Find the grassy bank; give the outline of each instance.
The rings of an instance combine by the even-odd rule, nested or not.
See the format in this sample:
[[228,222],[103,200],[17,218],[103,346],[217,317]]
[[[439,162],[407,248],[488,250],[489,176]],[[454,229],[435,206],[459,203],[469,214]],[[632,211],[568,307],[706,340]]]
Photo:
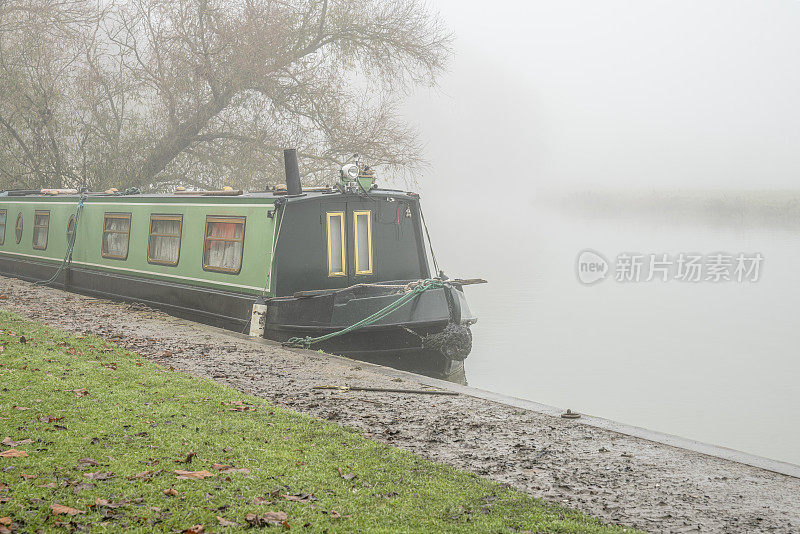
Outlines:
[[205,532],[267,527],[308,531],[474,531],[619,532],[622,528],[605,526],[585,515],[540,501],[522,493],[367,439],[356,432],[272,406],[262,400],[212,382],[158,366],[97,338],[73,336],[0,312],[0,439],[6,438],[0,449],[0,532],[6,530],[173,531]]

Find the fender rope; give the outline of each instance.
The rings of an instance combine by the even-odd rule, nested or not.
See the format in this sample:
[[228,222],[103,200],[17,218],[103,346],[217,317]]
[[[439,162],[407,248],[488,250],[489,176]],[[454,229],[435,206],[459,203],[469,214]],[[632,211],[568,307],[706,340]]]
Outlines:
[[309,349],[311,345],[339,336],[346,334],[377,322],[384,318],[396,310],[404,306],[412,301],[427,290],[440,288],[444,287],[444,282],[437,279],[426,279],[421,281],[411,290],[387,306],[367,317],[345,328],[325,335],[314,337],[309,336],[303,337],[294,337],[282,343],[284,346]]

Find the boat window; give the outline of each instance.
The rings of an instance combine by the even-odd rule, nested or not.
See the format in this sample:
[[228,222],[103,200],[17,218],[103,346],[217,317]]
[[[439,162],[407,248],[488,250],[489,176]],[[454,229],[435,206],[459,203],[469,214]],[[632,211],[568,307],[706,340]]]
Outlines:
[[0,245],[4,244],[5,233],[6,229],[7,210],[0,210]]
[[23,217],[22,213],[19,213],[17,219],[16,218],[15,233],[16,243],[19,244],[22,238],[23,230]]
[[131,213],[105,213],[103,234],[102,239],[102,256],[105,258],[126,260],[128,255],[131,219]]
[[71,215],[68,221],[66,234],[67,242],[67,247],[72,243],[74,247],[74,242],[72,242],[73,236],[75,232],[76,222],[75,215]]
[[148,262],[174,266],[178,264],[181,240],[182,226],[182,215],[151,215],[149,235],[148,254]]
[[50,211],[36,211],[34,215],[33,240],[33,248],[39,250],[45,250],[47,246],[49,230],[49,225]]
[[242,264],[245,223],[245,217],[221,217],[209,216],[206,220],[205,242],[203,260],[203,269],[206,270],[230,273],[239,273]]
[[345,267],[344,212],[326,212],[327,224],[328,264],[329,276],[342,276],[346,275]]
[[354,232],[356,256],[355,257],[355,266],[356,274],[372,274],[373,270],[372,265],[372,258],[371,211],[357,211],[353,212]]

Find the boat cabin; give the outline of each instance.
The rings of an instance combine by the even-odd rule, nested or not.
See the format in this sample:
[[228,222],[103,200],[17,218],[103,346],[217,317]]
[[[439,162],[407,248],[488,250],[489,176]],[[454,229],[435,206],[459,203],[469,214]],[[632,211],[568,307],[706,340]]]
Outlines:
[[430,276],[420,221],[419,204],[417,195],[396,191],[372,190],[367,193],[310,193],[305,196],[286,198],[281,205],[280,224],[274,262],[272,293],[277,296],[287,296],[303,290],[341,288],[361,283],[424,279]]

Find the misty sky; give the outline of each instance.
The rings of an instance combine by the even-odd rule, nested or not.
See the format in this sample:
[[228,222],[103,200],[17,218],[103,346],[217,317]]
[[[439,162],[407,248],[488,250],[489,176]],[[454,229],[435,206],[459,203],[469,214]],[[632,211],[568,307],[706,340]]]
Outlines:
[[420,90],[408,101],[408,116],[420,128],[432,166],[422,181],[423,191],[438,185],[471,184],[507,177],[534,187],[635,186],[646,188],[784,188],[800,186],[800,2],[791,0],[670,0],[498,0],[494,1],[430,0],[456,35],[455,54],[451,69],[438,90]]

